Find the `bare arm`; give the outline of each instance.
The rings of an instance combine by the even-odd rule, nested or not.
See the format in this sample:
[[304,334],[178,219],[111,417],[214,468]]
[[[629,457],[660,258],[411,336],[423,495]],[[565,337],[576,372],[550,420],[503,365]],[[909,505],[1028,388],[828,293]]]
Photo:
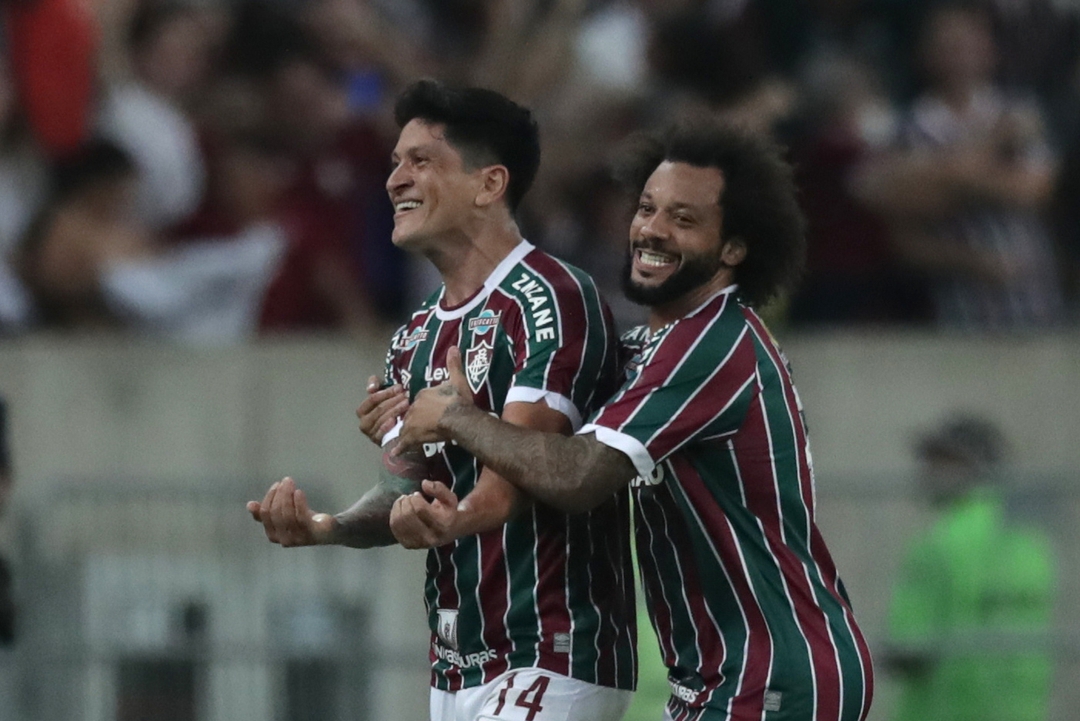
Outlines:
[[250,501],[246,507],[256,521],[262,523],[268,540],[286,547],[317,545],[341,545],[358,548],[392,545],[396,542],[389,525],[390,512],[395,502],[400,496],[418,491],[424,476],[425,465],[419,450],[393,454],[392,447],[398,441],[392,441],[384,455],[378,483],[350,508],[336,515],[314,512],[308,506],[305,494],[290,477],[271,486],[262,502]]
[[[390,519],[391,528],[397,540],[406,548],[425,548],[443,545],[461,537],[481,533],[501,527],[531,502],[520,490],[503,478],[490,467],[484,466],[473,490],[461,500],[443,483],[424,481],[423,492],[433,499],[429,502],[420,492],[400,497],[395,503]],[[503,418],[508,422],[518,426],[568,435],[572,432],[571,423],[566,416],[540,401],[533,403],[515,402],[508,404],[503,411]]]
[[853,180],[853,191],[861,200],[888,217],[904,219],[935,220],[965,209],[973,204],[989,202],[1015,208],[1037,209],[1048,201],[1053,190],[1054,164],[1048,161],[1003,158],[994,142],[988,141],[960,150],[951,150],[891,153],[869,161]]
[[488,415],[472,406],[459,406],[444,414],[438,425],[440,431],[474,454],[485,466],[493,469],[526,493],[541,502],[568,513],[582,512],[597,507],[638,475],[633,463],[624,453],[601,443],[593,436],[564,436],[519,428]]
[[533,498],[567,513],[582,512],[597,506],[638,475],[634,465],[625,454],[601,443],[592,436],[567,436],[521,428],[488,415],[474,406],[461,367],[460,352],[452,348],[446,359],[451,381],[418,395],[408,413],[399,439],[404,449],[435,440],[453,440],[477,457],[480,461]]
[[395,502],[401,497],[418,491],[425,476],[425,466],[421,452],[415,451],[395,455],[390,452],[398,441],[389,442],[387,451],[383,457],[383,467],[380,471],[378,483],[350,508],[334,516],[334,531],[328,543],[358,548],[392,545],[397,542],[390,528],[390,513]]

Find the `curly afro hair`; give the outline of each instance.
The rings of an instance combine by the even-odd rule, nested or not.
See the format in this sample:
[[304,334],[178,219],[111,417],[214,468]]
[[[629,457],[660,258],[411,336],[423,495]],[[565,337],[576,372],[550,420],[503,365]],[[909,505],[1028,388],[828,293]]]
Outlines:
[[636,201],[656,167],[666,161],[720,170],[724,183],[718,201],[722,215],[722,234],[725,239],[741,239],[746,245],[746,259],[733,269],[739,295],[747,305],[759,307],[778,295],[793,288],[803,273],[806,249],[806,221],[798,204],[792,166],[784,160],[782,148],[771,140],[738,127],[710,119],[696,118],[679,122],[659,133],[638,135],[629,141],[614,174]]

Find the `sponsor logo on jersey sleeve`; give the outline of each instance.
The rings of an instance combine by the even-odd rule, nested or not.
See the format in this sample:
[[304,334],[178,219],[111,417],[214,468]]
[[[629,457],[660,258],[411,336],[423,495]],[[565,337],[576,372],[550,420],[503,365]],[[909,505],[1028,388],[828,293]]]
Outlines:
[[428,337],[428,331],[423,328],[416,328],[409,334],[401,339],[399,343],[399,348],[403,350],[411,350]]

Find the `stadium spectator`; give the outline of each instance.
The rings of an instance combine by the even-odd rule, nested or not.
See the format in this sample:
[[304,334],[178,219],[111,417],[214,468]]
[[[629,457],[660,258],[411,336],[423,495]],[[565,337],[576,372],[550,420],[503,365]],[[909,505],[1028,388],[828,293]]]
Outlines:
[[915,449],[922,464],[921,491],[937,512],[932,527],[912,542],[894,589],[889,614],[889,647],[881,654],[883,664],[899,678],[901,691],[894,717],[897,721],[957,721],[974,718],[992,718],[1004,721],[1044,721],[1048,720],[1052,663],[1048,634],[1052,619],[1055,572],[1047,538],[1034,529],[1018,525],[1007,514],[997,476],[1005,451],[1003,436],[993,424],[978,416],[960,415],[948,418],[922,435]]
[[309,27],[293,13],[256,3],[242,5],[226,44],[226,66],[231,80],[221,88],[231,96],[236,83],[253,96],[252,130],[292,159],[292,172],[273,214],[286,233],[289,248],[264,302],[259,328],[264,332],[341,329],[362,332],[380,318],[396,318],[404,295],[403,259],[388,241],[391,211],[383,188],[389,149],[371,120],[351,109],[346,86]]
[[46,326],[65,328],[124,328],[153,335],[205,342],[232,342],[252,336],[267,288],[284,250],[283,236],[272,224],[258,223],[258,204],[267,202],[260,190],[273,181],[272,173],[252,160],[259,154],[237,151],[233,171],[238,177],[235,204],[249,213],[249,221],[237,235],[218,241],[207,239],[174,250],[163,245],[138,219],[135,204],[138,173],[133,161],[121,148],[106,140],[94,140],[55,167],[51,198],[32,226],[18,262]]
[[122,258],[145,257],[152,252],[153,239],[135,216],[134,209],[138,178],[135,166],[129,155],[112,143],[104,140],[94,140],[54,165],[48,199],[29,229],[20,251],[21,272],[33,295],[43,323],[51,327],[80,328],[116,325],[116,319],[106,306],[99,281],[102,269],[111,261]]
[[133,158],[139,171],[138,210],[140,218],[152,228],[160,230],[186,219],[198,206],[203,192],[204,172],[194,119],[190,115],[190,106],[204,86],[210,65],[213,42],[212,26],[195,6],[182,4],[185,0],[141,0],[136,4],[126,37],[131,77],[110,87],[106,93],[98,121],[100,133],[126,150]]
[[805,72],[800,93],[804,99],[800,125],[792,143],[791,153],[800,190],[800,203],[807,217],[807,273],[790,302],[789,319],[798,326],[928,321],[929,310],[917,276],[905,275],[891,249],[885,218],[861,201],[854,187],[860,167],[895,141],[897,118],[872,67],[843,56],[819,59]]
[[24,331],[32,325],[35,313],[31,296],[13,265],[14,258],[24,235],[44,198],[46,184],[46,162],[23,126],[21,109],[18,105],[12,80],[6,60],[0,55],[0,336]]
[[862,198],[888,217],[898,253],[909,266],[928,276],[936,321],[943,327],[981,330],[1012,330],[1051,327],[1063,321],[1062,299],[1054,249],[1042,214],[1053,190],[1055,159],[1043,136],[1042,119],[1036,106],[1012,99],[993,83],[995,52],[991,21],[981,4],[957,0],[934,5],[927,15],[921,35],[920,54],[929,87],[916,102],[904,132],[903,147],[870,163],[858,182]]
[[78,0],[32,0],[25,2],[11,1],[2,3],[7,55],[10,61],[16,89],[31,135],[50,158],[57,158],[75,151],[91,137],[96,95],[96,77],[100,32],[89,5]]

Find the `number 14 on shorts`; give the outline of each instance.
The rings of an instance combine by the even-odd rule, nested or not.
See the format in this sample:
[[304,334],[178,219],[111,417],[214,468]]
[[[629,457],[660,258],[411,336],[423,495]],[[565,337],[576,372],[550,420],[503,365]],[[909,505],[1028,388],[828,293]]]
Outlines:
[[521,683],[519,687],[514,687],[518,674],[512,673],[505,680],[499,690],[491,716],[481,715],[480,720],[505,721],[516,720],[527,721],[543,721],[541,714],[543,710],[543,697],[549,686],[551,680],[549,676],[539,675],[525,681],[532,681],[529,685]]
[[542,669],[528,668],[509,671],[482,687],[460,691],[458,695],[477,692],[479,710],[474,712],[469,703],[458,705],[459,712],[453,721],[619,721],[623,716],[632,698],[632,692],[598,685]]

